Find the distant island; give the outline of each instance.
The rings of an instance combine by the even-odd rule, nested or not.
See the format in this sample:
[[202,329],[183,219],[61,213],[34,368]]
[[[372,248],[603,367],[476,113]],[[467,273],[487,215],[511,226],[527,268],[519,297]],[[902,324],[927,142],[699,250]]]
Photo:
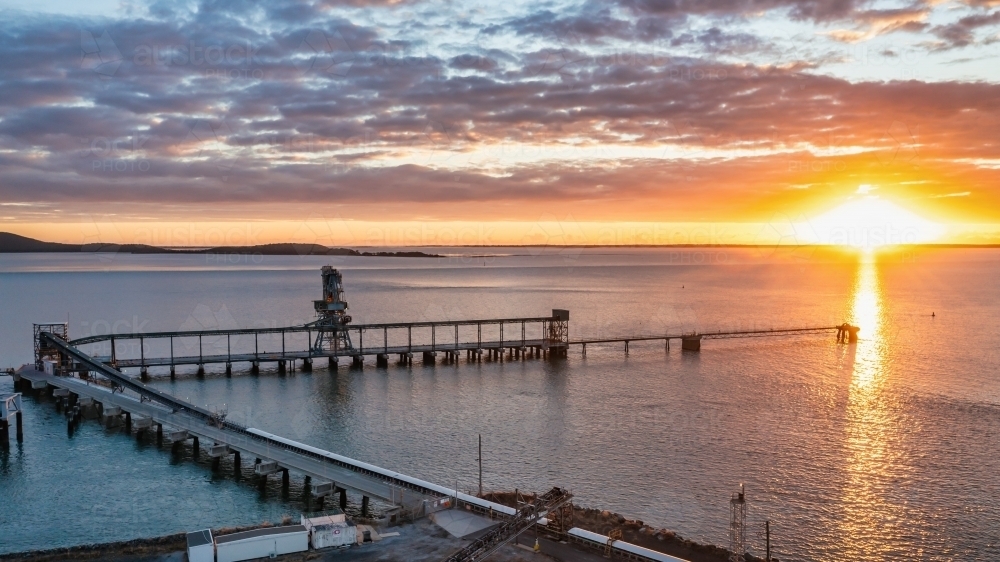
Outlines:
[[0,253],[62,253],[73,252],[151,254],[206,254],[249,255],[314,255],[337,256],[394,257],[440,258],[444,256],[417,251],[386,251],[368,252],[345,248],[329,247],[317,244],[305,244],[283,243],[242,246],[223,246],[208,248],[196,248],[188,249],[166,248],[142,244],[110,244],[106,243],[68,244],[42,241],[6,232],[0,232]]

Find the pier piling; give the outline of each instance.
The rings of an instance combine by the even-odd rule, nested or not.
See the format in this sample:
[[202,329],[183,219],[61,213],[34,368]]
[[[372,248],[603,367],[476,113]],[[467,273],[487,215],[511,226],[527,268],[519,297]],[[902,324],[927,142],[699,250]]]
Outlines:
[[693,335],[689,336],[682,337],[682,351],[700,351],[702,335]]

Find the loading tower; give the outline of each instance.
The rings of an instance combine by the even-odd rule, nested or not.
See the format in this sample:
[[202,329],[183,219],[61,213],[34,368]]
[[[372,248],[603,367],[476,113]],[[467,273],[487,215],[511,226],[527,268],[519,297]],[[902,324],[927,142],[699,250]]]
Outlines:
[[344,297],[342,276],[340,272],[330,266],[323,266],[321,270],[323,290],[323,299],[314,301],[314,306],[318,319],[311,324],[319,329],[313,344],[313,352],[325,354],[348,354],[354,350],[346,327],[351,321],[351,316],[347,314],[348,305]]

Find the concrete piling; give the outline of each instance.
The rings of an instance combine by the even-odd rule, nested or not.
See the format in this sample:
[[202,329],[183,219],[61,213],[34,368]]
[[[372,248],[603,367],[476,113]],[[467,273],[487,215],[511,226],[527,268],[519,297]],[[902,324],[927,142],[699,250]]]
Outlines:
[[15,413],[16,434],[16,438],[18,442],[23,442],[23,432],[22,413],[19,411]]
[[369,496],[363,496],[362,498],[361,517],[368,517],[369,505]]
[[252,362],[251,369],[251,373],[254,374],[259,374],[260,365],[259,361],[256,360]]
[[305,372],[311,372],[312,370],[313,363],[311,358],[308,357],[303,359],[302,364],[302,371]]
[[286,374],[286,364],[285,360],[279,360],[278,363],[278,373],[282,375]]
[[232,375],[232,364],[228,362],[225,365],[225,373],[227,377],[231,377]]
[[237,479],[241,474],[241,470],[242,466],[241,459],[241,453],[238,451],[233,451],[234,457],[234,475]]
[[346,489],[342,488],[337,488],[340,495],[339,500],[340,510],[346,510],[347,504],[347,493]]
[[0,446],[7,447],[9,446],[9,430],[8,426],[9,424],[8,420],[4,419],[0,419]]

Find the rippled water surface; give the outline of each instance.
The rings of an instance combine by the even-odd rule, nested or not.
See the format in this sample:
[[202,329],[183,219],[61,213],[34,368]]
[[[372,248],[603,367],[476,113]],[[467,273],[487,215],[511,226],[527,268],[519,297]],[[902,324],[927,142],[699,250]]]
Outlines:
[[[759,250],[507,249],[440,259],[275,257],[210,261],[203,257],[100,255],[0,255],[0,366],[19,364],[31,359],[31,322],[69,320],[71,338],[98,333],[291,324],[310,320],[312,299],[319,295],[319,266],[328,262],[342,269],[354,322],[370,322],[548,315],[551,308],[570,309],[572,338],[719,329],[833,325],[848,320],[862,327],[858,345],[837,345],[833,335],[705,341],[699,354],[648,344],[589,346],[585,358],[576,347],[564,362],[529,361],[379,368],[252,376],[158,379],[155,385],[202,405],[227,408],[231,419],[435,482],[477,488],[476,435],[483,434],[485,488],[541,490],[554,485],[569,487],[582,505],[608,508],[701,541],[727,544],[729,494],[746,483],[755,550],[763,546],[756,532],[769,518],[776,550],[782,560],[1000,560],[1000,384],[998,380],[1000,251],[944,250],[864,256],[817,252],[771,253]],[[272,520],[301,509],[297,488],[284,498],[278,486],[261,497],[251,483],[208,471],[206,460],[174,455],[89,422],[70,438],[50,401],[25,400],[25,442],[0,455],[0,552],[148,536],[204,527]],[[10,391],[11,379],[0,376],[0,393]]]

